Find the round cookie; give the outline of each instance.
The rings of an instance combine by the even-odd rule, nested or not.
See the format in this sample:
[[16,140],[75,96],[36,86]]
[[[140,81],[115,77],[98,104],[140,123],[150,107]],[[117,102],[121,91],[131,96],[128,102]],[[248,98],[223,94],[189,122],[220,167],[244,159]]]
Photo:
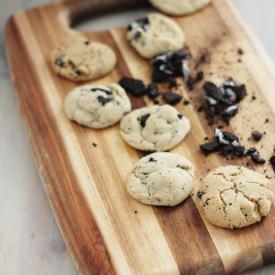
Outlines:
[[142,57],[146,58],[150,58],[163,53],[168,52],[175,52],[179,50],[183,47],[185,39],[183,32],[176,22],[169,18],[161,14],[157,13],[150,13],[147,17],[139,19],[135,21],[128,26],[127,38],[130,43]]
[[227,166],[223,167],[220,167],[209,173],[200,183],[197,195],[201,203],[202,208],[206,218],[211,223],[220,227],[233,229],[245,227],[260,221],[265,216],[269,213],[272,202],[273,194],[267,187],[269,183],[265,176],[243,167],[237,166]]
[[72,80],[77,82],[82,81],[92,80],[103,76],[107,74],[115,67],[116,63],[116,56],[113,50],[108,46],[98,42],[94,42],[87,40],[78,40],[73,42],[63,45],[52,52],[51,56],[51,60],[52,66],[55,72],[59,75],[67,79]]
[[139,160],[128,179],[127,188],[128,191],[131,196],[140,202],[146,204],[160,206],[174,206],[180,203],[190,195],[194,186],[194,168],[191,162],[181,156],[170,153],[160,152],[148,155]]
[[137,149],[144,151],[165,151],[172,148],[181,142],[190,130],[191,126],[189,120],[180,113],[174,108],[168,105],[156,105],[149,107],[144,107],[133,111],[122,118],[120,125],[120,131],[123,138],[128,144]]
[[178,16],[193,13],[209,4],[210,0],[149,0],[153,6],[154,6],[161,11],[168,14],[172,15],[176,15]]
[[71,91],[67,96],[64,102],[64,106],[65,112],[68,118],[82,125],[92,128],[104,128],[112,125],[118,122],[127,111],[128,113],[131,109],[131,104],[128,97],[125,92],[124,89],[117,84],[110,84],[105,86],[101,85],[87,85],[76,88]]

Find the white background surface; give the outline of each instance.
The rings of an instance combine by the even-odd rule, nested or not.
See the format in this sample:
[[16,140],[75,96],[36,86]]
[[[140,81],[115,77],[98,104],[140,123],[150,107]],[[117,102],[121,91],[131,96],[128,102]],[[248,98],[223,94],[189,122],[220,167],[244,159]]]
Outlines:
[[[17,10],[27,8],[36,4],[48,2],[47,0],[0,0],[0,215],[1,219],[0,228],[0,275],[73,275],[77,273],[61,237],[41,185],[33,160],[30,144],[22,123],[14,92],[10,82],[4,55],[3,43],[4,45],[3,28],[6,20],[11,13]],[[248,24],[264,45],[275,62],[275,0],[232,0]],[[261,275],[275,275],[275,266],[270,266],[246,274]],[[113,17],[104,22],[105,28],[109,27],[106,22],[115,25],[129,21],[129,14],[124,14],[119,20]],[[103,28],[102,19],[92,23],[93,27],[86,25],[81,27],[86,29]]]

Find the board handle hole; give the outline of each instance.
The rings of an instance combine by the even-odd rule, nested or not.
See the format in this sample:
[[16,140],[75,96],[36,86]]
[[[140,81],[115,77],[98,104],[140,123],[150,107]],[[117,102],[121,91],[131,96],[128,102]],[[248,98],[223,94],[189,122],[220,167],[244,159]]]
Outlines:
[[124,0],[124,4],[122,0],[121,3],[116,5],[112,3],[108,5],[102,6],[98,5],[93,8],[92,7],[83,7],[79,6],[71,7],[69,13],[69,17],[70,27],[78,31],[85,32],[99,32],[111,29],[118,27],[124,27],[134,20],[138,18],[143,17],[148,13],[155,10],[147,2],[143,0],[139,0],[139,3],[135,0],[127,1]]

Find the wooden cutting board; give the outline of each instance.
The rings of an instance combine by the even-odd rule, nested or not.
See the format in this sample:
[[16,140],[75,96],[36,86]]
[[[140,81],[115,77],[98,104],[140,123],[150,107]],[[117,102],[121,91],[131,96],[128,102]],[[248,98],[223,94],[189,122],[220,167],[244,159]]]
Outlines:
[[[77,85],[55,75],[49,65],[49,52],[63,42],[80,35],[109,44],[115,50],[119,61],[115,71],[94,83],[102,83],[117,82],[121,77],[126,75],[150,81],[150,64],[141,58],[130,48],[125,39],[125,27],[96,33],[79,33],[68,27],[74,22],[87,16],[92,16],[122,8],[133,8],[145,2],[138,0],[76,0],[52,4],[17,13],[11,17],[6,26],[6,45],[11,75],[16,91],[23,119],[31,139],[41,177],[55,216],[68,247],[80,271],[84,274],[210,274],[237,273],[275,262],[275,206],[263,222],[245,229],[231,231],[218,228],[209,224],[197,208],[195,198],[190,198],[176,208],[152,207],[140,204],[127,195],[125,188],[126,179],[134,164],[142,155],[124,143],[119,134],[118,126],[99,131],[88,129],[71,122],[64,115],[62,104],[65,95]],[[267,159],[271,156],[275,140],[275,126],[273,122],[275,107],[275,87],[274,68],[257,41],[248,35],[228,0],[213,0],[212,4],[202,11],[190,16],[175,19],[185,31],[188,45],[195,59],[206,49],[211,52],[211,63],[204,66],[206,79],[218,82],[230,76],[247,85],[249,95],[241,104],[239,113],[231,122],[229,128],[242,138],[243,145],[252,145],[247,139],[253,129],[268,132],[258,146],[263,156]],[[205,157],[199,152],[199,144],[203,142],[205,136],[212,136],[214,128],[208,126],[203,114],[196,111],[202,96],[201,88],[198,88],[192,92],[182,89],[183,96],[191,101],[190,105],[179,104],[177,108],[189,117],[192,123],[192,132],[173,152],[184,155],[196,165],[198,179],[205,175],[209,169],[229,163],[247,165],[251,168],[262,172],[267,169],[266,175],[272,176],[272,188],[274,192],[274,174],[269,165],[255,166],[244,161],[226,160],[216,155]],[[151,104],[147,99],[130,98],[135,108]],[[246,51],[242,57],[236,52],[239,46]],[[265,124],[265,118],[269,118],[270,122]],[[252,95],[257,96],[256,100],[251,99]],[[91,145],[96,142],[97,148]]]

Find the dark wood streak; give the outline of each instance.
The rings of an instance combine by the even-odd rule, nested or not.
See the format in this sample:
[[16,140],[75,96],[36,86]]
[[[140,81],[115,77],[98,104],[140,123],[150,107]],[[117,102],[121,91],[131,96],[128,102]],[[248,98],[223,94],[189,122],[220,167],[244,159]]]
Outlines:
[[154,208],[154,211],[158,219],[160,225],[171,248],[171,250],[178,264],[181,274],[223,274],[225,271],[221,259],[209,234],[193,201],[190,198],[175,208],[163,207]]
[[[19,104],[22,112],[25,116],[25,123],[29,133],[35,155],[39,164],[42,179],[44,183],[52,183],[44,186],[54,212],[60,223],[60,229],[65,238],[66,244],[70,249],[76,260],[84,274],[115,274],[109,255],[100,232],[87,204],[85,197],[77,184],[74,184],[77,180],[72,168],[57,128],[54,117],[48,108],[44,98],[37,91],[42,89],[39,79],[34,77],[37,73],[34,68],[32,62],[31,57],[28,53],[16,24],[14,18],[10,18],[6,28],[6,33],[9,37],[9,47],[8,51],[13,52],[13,55],[9,55],[9,64],[13,71],[20,71],[20,79],[17,73],[13,81],[20,98]],[[85,224],[85,228],[90,228],[90,231],[83,231],[83,224]],[[20,67],[22,63],[25,65],[24,70]],[[47,124],[50,118],[52,125]],[[24,86],[21,82],[24,77]],[[59,166],[53,165],[59,162]],[[66,200],[68,196],[72,200]],[[82,226],[78,223],[81,220]],[[47,151],[47,156],[43,153]]]

